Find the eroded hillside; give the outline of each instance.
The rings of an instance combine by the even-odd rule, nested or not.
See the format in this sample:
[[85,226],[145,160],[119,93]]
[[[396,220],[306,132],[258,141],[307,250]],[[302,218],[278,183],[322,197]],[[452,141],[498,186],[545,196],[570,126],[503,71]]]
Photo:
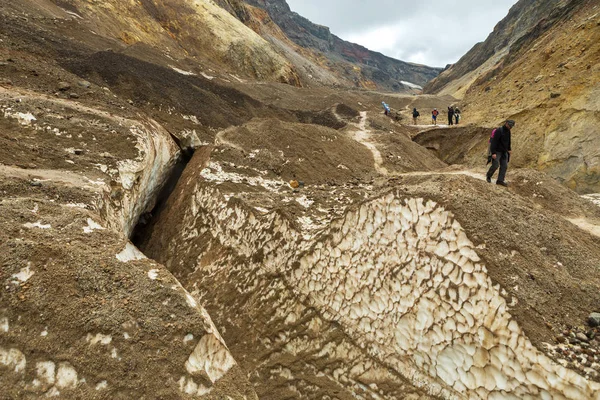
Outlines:
[[[462,98],[462,108],[464,119],[482,125],[492,126],[508,118],[517,119],[513,160],[515,166],[536,168],[548,173],[579,193],[594,193],[600,190],[598,149],[600,145],[598,112],[599,108],[598,83],[600,79],[599,47],[600,33],[600,5],[595,1],[578,0],[554,2],[538,2],[523,0],[518,3],[485,43],[478,46],[430,85],[429,90]],[[470,153],[470,163],[480,162],[480,153]],[[545,12],[538,12],[516,13],[531,7]],[[512,36],[517,28],[520,32],[517,37]]]
[[[449,164],[464,163],[473,138],[485,131],[473,126],[439,130],[406,124],[403,115],[413,107],[444,106],[451,97],[399,95],[248,80],[218,66],[236,66],[214,54],[178,59],[174,54],[194,51],[193,39],[149,30],[128,47],[119,44],[118,31],[145,32],[135,21],[170,20],[145,3],[48,2],[29,0],[16,3],[0,3],[0,318],[0,393],[6,398],[122,399],[137,398],[210,399],[390,399],[600,398],[600,327],[587,326],[587,318],[600,305],[600,208],[538,171],[510,169],[510,189],[487,185],[480,170]],[[440,134],[455,134],[466,150],[456,159],[444,158],[445,148],[436,140]],[[187,27],[204,25],[205,11],[191,12]],[[394,109],[394,118],[384,117],[379,108],[383,98]],[[214,17],[226,29],[238,20]],[[165,55],[165,43],[180,43]],[[119,19],[105,18],[118,10]],[[190,2],[176,3],[187,11]]]

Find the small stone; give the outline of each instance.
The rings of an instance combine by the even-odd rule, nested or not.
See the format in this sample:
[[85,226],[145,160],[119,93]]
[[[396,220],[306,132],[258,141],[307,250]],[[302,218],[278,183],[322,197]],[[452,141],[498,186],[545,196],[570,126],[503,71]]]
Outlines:
[[550,97],[554,99],[555,98],[557,98],[561,96],[561,94],[559,93],[552,93],[551,92]]
[[37,181],[31,181],[30,184],[31,186],[36,187],[41,187],[42,185],[42,183]]
[[87,81],[79,81],[78,84],[81,87],[85,88],[89,88],[91,87],[91,83]]
[[589,317],[588,318],[588,324],[592,327],[596,327],[600,326],[600,313],[591,313]]
[[71,85],[69,83],[65,82],[60,82],[59,81],[58,86],[59,91],[66,91],[70,89],[71,87]]
[[596,336],[596,332],[593,330],[589,330],[586,332],[586,336],[591,340],[595,338]]
[[573,345],[576,345],[580,343],[580,340],[576,338],[571,337],[569,340],[569,343]]
[[83,149],[74,149],[74,151],[73,151],[75,155],[81,155],[85,152],[84,151]]
[[78,99],[80,97],[79,94],[75,93],[70,93],[69,97],[74,99]]

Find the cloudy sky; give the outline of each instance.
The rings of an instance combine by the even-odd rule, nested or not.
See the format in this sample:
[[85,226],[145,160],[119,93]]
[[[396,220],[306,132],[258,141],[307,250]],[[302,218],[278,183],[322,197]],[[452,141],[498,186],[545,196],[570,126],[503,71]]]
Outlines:
[[348,41],[360,44],[370,49],[400,60],[424,64],[429,66],[440,67],[456,62],[462,56],[477,42],[484,41],[497,23],[506,16],[510,8],[518,0],[431,0],[427,1],[413,0],[287,0],[292,10],[318,24],[330,27],[332,33]]

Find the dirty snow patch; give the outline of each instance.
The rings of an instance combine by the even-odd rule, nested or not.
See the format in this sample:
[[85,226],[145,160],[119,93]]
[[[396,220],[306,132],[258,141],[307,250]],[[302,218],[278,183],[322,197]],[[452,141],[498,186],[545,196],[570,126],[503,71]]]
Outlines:
[[37,221],[39,222],[31,223],[27,223],[23,225],[26,228],[32,228],[47,229],[51,229],[51,225],[49,224],[45,225],[40,222],[42,221]]
[[200,74],[205,78],[209,80],[212,80],[216,77],[208,75],[202,72]]
[[101,391],[107,389],[108,385],[107,381],[105,380],[98,383],[95,388],[96,391]]
[[64,205],[64,206],[70,208],[81,208],[86,209],[87,207],[87,205],[83,203],[69,203]]
[[[260,177],[251,177],[232,172],[224,172],[221,165],[215,162],[211,162],[208,167],[202,170],[201,175],[203,178],[210,182],[221,183],[225,182],[240,183],[244,183],[253,186],[260,186],[270,191],[277,191],[281,186],[286,184],[283,181],[267,179]],[[266,174],[266,172],[256,171],[259,173]]]
[[156,280],[158,277],[158,270],[154,269],[150,270],[149,269],[147,276],[148,274],[149,279],[154,280]]
[[588,221],[584,218],[572,218],[570,219],[568,218],[566,219],[580,228],[598,237],[600,237],[600,225],[596,225]]
[[[133,244],[129,242],[123,250],[115,256],[120,262],[126,262],[144,259],[147,258],[143,253],[136,248]],[[149,274],[150,277],[150,271]]]
[[308,199],[306,195],[305,195],[298,197],[295,199],[297,203],[298,203],[304,207],[307,208],[308,208],[315,202],[312,200]]
[[600,206],[600,194],[588,194],[582,196],[583,198],[588,200],[595,204],[595,205]]
[[11,349],[7,350],[1,347],[0,348],[0,364],[12,369],[18,373],[25,370],[26,363],[26,359],[24,355],[20,350],[16,349]]
[[411,88],[415,89],[419,89],[419,90],[423,89],[423,87],[413,83],[405,81],[401,81],[402,84]]
[[189,374],[195,375],[199,372],[206,375],[213,384],[220,379],[236,364],[235,361],[227,349],[215,335],[208,334],[203,336],[186,362],[185,367]]
[[197,125],[201,123],[195,115],[183,115],[182,113],[182,117],[184,120],[188,120],[192,122]]
[[86,338],[86,341],[90,343],[90,345],[94,345],[98,344],[107,345],[111,343],[112,341],[112,336],[99,333],[95,335],[89,334],[88,334]]
[[174,71],[186,76],[196,76],[196,74],[192,72],[186,71],[173,66],[170,67],[174,70]]
[[25,282],[31,278],[34,274],[34,273],[31,269],[31,263],[29,263],[26,267],[21,269],[19,273],[12,275],[12,277],[14,281],[14,283],[18,284],[24,282]]
[[71,11],[65,10],[65,11],[67,14],[80,19],[84,19],[83,17],[76,13]]
[[183,340],[184,344],[189,342],[193,340],[194,338],[193,334],[189,334],[185,336]]
[[59,366],[58,371],[56,375],[56,386],[61,389],[70,388],[75,388],[78,382],[76,370],[68,363],[60,363]]
[[9,330],[9,321],[7,317],[3,317],[5,318],[0,319],[0,332],[7,333]]
[[14,114],[14,116],[19,122],[22,125],[29,125],[34,121],[36,121],[36,118],[30,113],[18,113]]
[[94,221],[90,218],[87,219],[88,226],[84,227],[83,228],[84,233],[90,233],[94,231],[95,230],[102,230],[106,229],[104,228],[100,225]]
[[49,361],[36,362],[36,373],[38,378],[43,382],[47,384],[53,385],[55,382],[55,371],[56,367],[55,362]]
[[191,308],[195,308],[197,307],[197,303],[193,297],[188,293],[186,291],[186,299],[187,303]]

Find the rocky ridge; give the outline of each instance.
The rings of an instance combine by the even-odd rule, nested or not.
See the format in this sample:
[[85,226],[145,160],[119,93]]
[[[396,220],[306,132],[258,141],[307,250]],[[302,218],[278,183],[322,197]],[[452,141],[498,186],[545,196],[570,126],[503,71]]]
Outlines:
[[397,92],[415,92],[414,87],[408,86],[406,82],[419,86],[425,85],[428,81],[437,76],[441,69],[399,61],[369,50],[362,46],[342,40],[330,32],[329,28],[314,23],[292,11],[285,0],[256,0],[244,1],[222,0],[218,2],[246,24],[255,30],[287,55],[307,84],[312,82]]

